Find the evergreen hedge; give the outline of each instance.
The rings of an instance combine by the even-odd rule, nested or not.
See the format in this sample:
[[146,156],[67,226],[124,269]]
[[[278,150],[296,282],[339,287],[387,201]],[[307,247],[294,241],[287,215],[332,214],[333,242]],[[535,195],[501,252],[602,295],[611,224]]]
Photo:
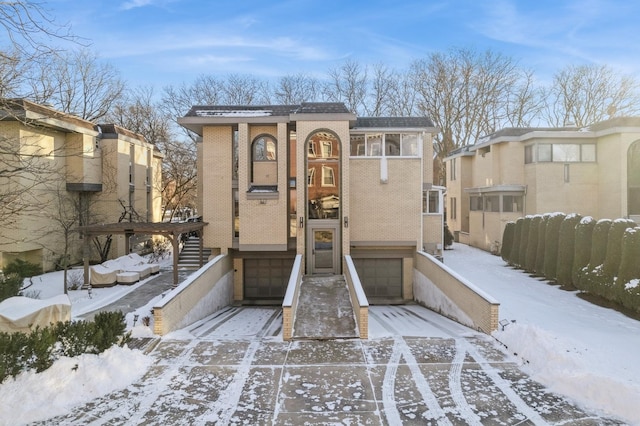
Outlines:
[[24,371],[35,369],[36,372],[44,371],[52,365],[55,360],[62,356],[77,356],[83,353],[100,353],[117,343],[123,347],[130,339],[131,333],[125,333],[126,327],[124,313],[119,312],[102,312],[97,314],[93,322],[78,321],[74,322],[59,322],[48,327],[36,328],[29,333],[16,332],[12,333],[0,332],[0,384],[9,376],[14,377]]
[[538,237],[536,255],[535,273],[540,276],[544,276],[545,249],[546,247],[546,230],[551,214],[544,214],[540,222],[538,232]]
[[576,227],[582,218],[582,216],[576,213],[567,215],[561,224],[559,233],[558,250],[558,255],[556,269],[556,280],[562,287],[573,287],[572,275],[573,269],[575,249],[575,243]]
[[529,232],[532,216],[526,215],[523,220],[521,230],[520,242],[518,250],[518,264],[521,269],[525,269],[526,260],[526,256],[529,239]]
[[533,215],[529,227],[527,250],[526,251],[524,263],[524,269],[531,273],[535,273],[537,250],[539,235],[539,228],[542,221],[542,215]]
[[602,273],[602,266],[605,260],[609,231],[611,227],[612,221],[608,219],[600,219],[595,225],[592,234],[592,241],[590,259],[588,264],[582,271],[579,282],[577,286],[580,290],[595,294],[601,294],[598,289]]
[[576,227],[575,238],[575,245],[573,266],[572,275],[572,283],[576,288],[580,288],[580,282],[582,271],[589,263],[591,254],[592,244],[592,235],[596,222],[591,216],[587,216],[581,219]]
[[511,248],[513,244],[513,241],[515,229],[515,222],[510,221],[506,223],[502,238],[501,253],[500,253],[502,258],[507,264],[511,264]]
[[636,225],[633,221],[626,219],[615,219],[613,222],[609,231],[605,259],[603,265],[603,271],[605,275],[612,278],[617,275],[620,266],[622,250],[622,238],[626,230]]
[[523,223],[525,219],[521,217],[516,220],[514,234],[511,248],[510,253],[510,261],[511,259],[510,265],[512,266],[519,267],[520,263],[519,262],[519,250]]
[[626,228],[623,235],[620,267],[615,284],[615,290],[616,300],[624,306],[633,309],[639,310],[640,306],[640,227]]
[[544,272],[544,276],[549,280],[555,280],[557,275],[558,252],[559,234],[561,225],[566,215],[558,212],[559,213],[553,213],[550,217],[546,228],[545,237],[545,249]]

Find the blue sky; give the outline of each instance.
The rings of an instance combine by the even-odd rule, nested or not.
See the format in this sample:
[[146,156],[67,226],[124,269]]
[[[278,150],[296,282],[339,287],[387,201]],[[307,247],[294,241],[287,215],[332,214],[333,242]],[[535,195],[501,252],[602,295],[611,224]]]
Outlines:
[[543,80],[567,64],[608,64],[618,71],[640,77],[640,2],[632,0],[423,0],[409,1],[357,0],[262,0],[46,0],[45,5],[59,22],[70,22],[74,34],[89,39],[100,57],[112,63],[132,86],[150,84],[159,87],[191,82],[200,74],[226,75],[230,73],[249,74],[263,79],[301,72],[321,76],[348,58],[367,64],[384,63],[395,69],[404,70],[413,60],[427,57],[431,53],[455,47],[490,49],[513,57]]

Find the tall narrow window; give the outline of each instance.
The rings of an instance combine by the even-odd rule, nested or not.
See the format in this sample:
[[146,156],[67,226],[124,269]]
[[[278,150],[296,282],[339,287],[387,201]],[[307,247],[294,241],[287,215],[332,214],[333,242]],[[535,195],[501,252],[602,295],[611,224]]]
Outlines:
[[252,144],[252,185],[277,185],[277,173],[276,150],[276,140],[270,136],[264,135],[256,138]]

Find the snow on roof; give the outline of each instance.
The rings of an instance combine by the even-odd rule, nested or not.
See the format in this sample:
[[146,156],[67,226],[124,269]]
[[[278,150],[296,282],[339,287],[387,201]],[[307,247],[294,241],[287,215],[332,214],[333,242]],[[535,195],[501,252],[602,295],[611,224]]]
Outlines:
[[200,117],[256,117],[269,116],[273,115],[273,110],[196,110],[195,114]]

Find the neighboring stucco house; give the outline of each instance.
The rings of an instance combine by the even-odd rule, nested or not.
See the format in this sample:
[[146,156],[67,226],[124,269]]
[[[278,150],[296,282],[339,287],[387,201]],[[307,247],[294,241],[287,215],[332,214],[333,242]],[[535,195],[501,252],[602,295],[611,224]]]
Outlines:
[[499,250],[505,224],[522,216],[555,212],[575,213],[596,218],[630,218],[640,223],[640,117],[620,117],[597,123],[586,128],[506,128],[483,138],[474,145],[461,148],[450,153],[445,160],[447,167],[447,224],[459,241],[489,251]]
[[[140,135],[111,124],[96,124],[26,100],[3,100],[0,123],[0,142],[4,148],[1,160],[8,170],[14,165],[27,167],[0,176],[0,199],[5,207],[11,204],[13,194],[20,194],[19,211],[9,214],[5,209],[0,216],[0,221],[4,221],[0,241],[0,268],[17,258],[39,264],[46,271],[53,269],[62,256],[64,247],[64,227],[59,219],[74,223],[71,227],[104,222],[117,222],[122,215],[124,221],[159,221],[161,209],[160,187],[162,155]],[[82,256],[79,235],[70,230],[70,259],[72,263],[81,262]],[[125,254],[124,236],[114,236],[111,251],[112,257]],[[21,153],[20,158],[12,157],[12,153]]]
[[432,186],[432,135],[436,130],[430,120],[425,118],[358,118],[341,103],[304,103],[298,105],[240,106],[195,106],[177,122],[201,137],[198,147],[198,210],[208,224],[204,231],[203,243],[215,253],[232,255],[234,264],[234,300],[247,303],[282,302],[295,256],[303,255],[306,274],[342,274],[344,255],[351,255],[369,300],[402,301],[413,299],[412,288],[414,257],[418,249],[441,255],[442,243],[442,190]]

